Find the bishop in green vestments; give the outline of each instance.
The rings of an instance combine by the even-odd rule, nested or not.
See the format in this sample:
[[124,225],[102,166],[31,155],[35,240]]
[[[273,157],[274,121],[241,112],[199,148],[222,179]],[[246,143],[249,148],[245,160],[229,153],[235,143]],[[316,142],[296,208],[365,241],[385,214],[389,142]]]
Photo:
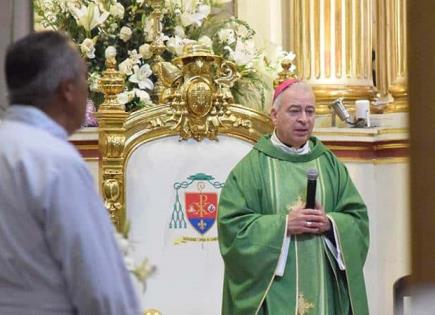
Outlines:
[[[218,233],[220,249],[225,263],[222,315],[369,315],[363,273],[363,267],[368,250],[369,238],[367,209],[352,181],[345,166],[316,138],[311,136],[314,124],[315,108],[314,95],[309,85],[297,80],[287,80],[276,88],[271,116],[275,126],[275,133],[262,138],[231,172],[221,193],[218,217]],[[307,169],[316,169],[319,175],[317,184],[315,209],[305,209]]]

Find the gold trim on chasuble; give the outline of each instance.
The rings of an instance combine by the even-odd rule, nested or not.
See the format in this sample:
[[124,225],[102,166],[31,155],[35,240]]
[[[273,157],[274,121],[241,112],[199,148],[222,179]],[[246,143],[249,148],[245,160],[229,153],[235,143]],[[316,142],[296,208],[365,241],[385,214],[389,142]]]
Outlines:
[[[296,307],[296,315],[304,315],[308,313],[315,308],[315,305],[305,298],[304,294],[299,292],[299,268],[298,245],[298,238],[295,234],[295,244],[296,266],[296,294],[297,298]],[[324,196],[325,192],[325,188],[322,176],[319,176],[318,181],[319,183],[320,193],[316,194],[316,198],[319,198],[318,202],[323,206]],[[300,194],[297,198],[296,202],[292,205],[288,207],[289,212],[296,208],[301,208],[305,207],[305,203],[302,196]],[[322,174],[321,165],[318,159],[316,161],[316,167],[319,173]]]
[[[305,298],[303,294],[299,294],[299,284],[298,261],[297,236],[295,236],[296,273],[296,294],[297,298],[296,309],[296,315],[303,315],[307,312],[312,308],[314,308],[313,304],[307,300]],[[272,185],[272,190],[275,194],[275,199],[272,200],[277,200],[279,192],[279,186],[276,180],[275,172],[273,170],[275,169],[274,165],[274,161],[269,159],[268,161],[269,167],[269,174],[270,182]],[[278,260],[274,269],[274,272],[266,290],[256,310],[255,314],[259,314],[258,313],[273,283],[275,276],[275,272],[278,265],[279,260]],[[288,212],[289,212],[296,208],[303,208],[305,205],[305,203],[302,196],[299,194],[295,201],[287,206]],[[324,190],[324,183],[320,178],[320,186],[321,191],[319,196],[321,204],[323,202]],[[320,164],[317,159],[316,164],[317,168],[320,173],[321,169]],[[283,242],[287,235],[287,226],[288,222],[286,222],[286,226],[284,234]],[[273,205],[274,209],[277,209],[277,204]]]
[[300,195],[299,194],[296,200],[293,204],[288,206],[288,212],[293,211],[295,209],[300,208],[304,208],[305,204],[304,200],[303,202],[303,197]]
[[[294,235],[295,246],[296,264],[296,297],[297,295],[296,304],[296,315],[304,315],[316,306],[312,303],[304,297],[303,293],[299,293],[299,266],[298,243],[298,239],[297,235]],[[289,212],[296,208],[302,208],[306,205],[301,195],[299,195],[295,203],[291,206],[289,206]]]
[[305,299],[305,298],[303,294],[299,294],[298,296],[297,305],[297,315],[304,315],[310,311],[314,306],[312,303]]

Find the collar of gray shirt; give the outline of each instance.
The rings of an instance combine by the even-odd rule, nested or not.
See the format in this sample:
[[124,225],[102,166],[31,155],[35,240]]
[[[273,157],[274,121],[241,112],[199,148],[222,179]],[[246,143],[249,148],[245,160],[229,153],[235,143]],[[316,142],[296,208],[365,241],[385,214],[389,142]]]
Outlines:
[[41,110],[33,106],[17,104],[9,106],[9,107],[4,118],[4,122],[8,121],[14,121],[24,123],[44,130],[56,137],[64,140],[68,140],[68,134],[66,130]]

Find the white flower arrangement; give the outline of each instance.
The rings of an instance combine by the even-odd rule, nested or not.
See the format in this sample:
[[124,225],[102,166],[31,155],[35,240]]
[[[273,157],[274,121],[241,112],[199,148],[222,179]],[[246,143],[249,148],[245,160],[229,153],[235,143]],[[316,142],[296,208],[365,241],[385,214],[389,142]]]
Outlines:
[[[119,97],[129,111],[146,106],[153,106],[150,96],[156,79],[152,72],[153,56],[150,45],[153,41],[154,27],[152,17],[153,9],[148,1],[140,0],[34,0],[36,29],[53,29],[67,32],[78,45],[83,56],[88,62],[91,97],[97,106],[102,102],[102,96],[95,81],[105,68],[105,60],[108,55],[117,59],[120,71],[126,75],[126,91]],[[279,71],[281,59],[289,56],[281,50],[265,53],[270,47],[260,50],[254,44],[254,32],[248,24],[236,18],[225,16],[219,6],[219,0],[165,0],[161,22],[162,31],[161,40],[165,43],[166,49],[161,56],[167,62],[182,54],[185,45],[194,42],[199,42],[210,46],[216,55],[220,55],[225,59],[235,62],[241,77],[232,88],[235,102],[259,110],[269,110],[273,80]]]
[[138,291],[138,297],[145,291],[146,287],[146,281],[149,277],[155,273],[156,267],[150,264],[147,258],[145,258],[138,262],[133,255],[134,251],[134,244],[123,234],[116,232],[115,234],[115,238],[117,242],[124,259],[125,266],[132,276],[131,278],[133,282],[134,286]]

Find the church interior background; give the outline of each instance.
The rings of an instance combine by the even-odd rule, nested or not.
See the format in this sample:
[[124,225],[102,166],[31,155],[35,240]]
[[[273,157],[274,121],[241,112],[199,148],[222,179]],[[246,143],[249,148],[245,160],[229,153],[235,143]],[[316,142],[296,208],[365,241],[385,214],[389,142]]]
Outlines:
[[[366,284],[371,315],[393,314],[394,283],[411,273],[411,215],[408,111],[412,105],[408,97],[408,42],[407,0],[222,0],[225,10],[248,23],[255,32],[255,45],[271,54],[270,45],[295,53],[295,73],[280,73],[285,76],[295,75],[311,83],[316,94],[318,119],[314,133],[345,163],[369,210],[371,239],[369,255],[365,267]],[[164,252],[172,259],[178,255],[195,256],[199,248],[206,252],[200,256],[209,265],[217,248],[215,235],[197,237],[187,236],[177,231],[158,231],[155,226],[166,226],[166,216],[157,214],[159,207],[175,208],[174,200],[184,193],[187,208],[189,192],[192,199],[194,188],[217,191],[231,167],[248,150],[259,135],[271,130],[266,107],[261,110],[235,104],[227,90],[237,78],[237,71],[210,52],[193,47],[177,59],[178,72],[168,65],[160,67],[161,90],[153,100],[157,105],[131,113],[124,112],[115,95],[122,92],[125,83],[115,64],[108,62],[101,86],[106,98],[96,114],[100,127],[86,127],[77,132],[70,139],[86,160],[95,178],[96,187],[101,192],[115,224],[120,228],[127,220],[137,220],[143,223],[145,232],[136,232],[139,238],[150,239],[161,238],[164,246],[174,240],[179,242],[176,252]],[[0,56],[3,60],[6,45],[33,28],[33,9],[30,1],[6,0],[0,3]],[[181,104],[189,94],[177,85],[179,75],[184,76],[184,85],[193,74],[209,76],[197,84],[197,92],[205,87],[200,85],[211,81],[210,89],[219,100],[207,112],[193,106],[184,114],[179,112]],[[352,120],[358,112],[355,106],[357,100],[370,100],[369,126],[352,127],[335,117],[330,105],[341,96]],[[194,69],[192,65],[199,56],[203,62],[219,64],[220,72],[211,78],[210,71]],[[0,69],[0,105],[3,109],[7,103],[2,70]],[[163,284],[150,278],[145,296],[159,293],[152,288]],[[139,252],[147,257],[147,251],[159,252],[159,245],[149,244],[140,248]],[[157,270],[170,270],[170,264],[159,255]],[[210,292],[218,292],[220,288],[219,277],[209,281]],[[202,168],[220,175],[215,178],[197,171]],[[164,9],[159,0],[146,1],[158,9]],[[153,37],[154,55],[159,54],[157,37]],[[178,272],[174,272],[164,279],[166,287]],[[152,203],[153,212],[142,211],[144,204]],[[197,314],[218,314],[220,305],[215,309]],[[153,191],[159,184],[169,188],[163,191]],[[182,259],[176,264],[190,264],[189,259]],[[180,266],[187,272],[195,272],[188,266]],[[162,311],[157,304],[148,307]],[[184,242],[191,244],[182,250]],[[201,270],[205,275],[212,270]],[[214,164],[210,169],[206,161]],[[167,204],[160,202],[167,197]],[[219,163],[225,157],[228,162]],[[177,123],[170,123],[173,118]]]

